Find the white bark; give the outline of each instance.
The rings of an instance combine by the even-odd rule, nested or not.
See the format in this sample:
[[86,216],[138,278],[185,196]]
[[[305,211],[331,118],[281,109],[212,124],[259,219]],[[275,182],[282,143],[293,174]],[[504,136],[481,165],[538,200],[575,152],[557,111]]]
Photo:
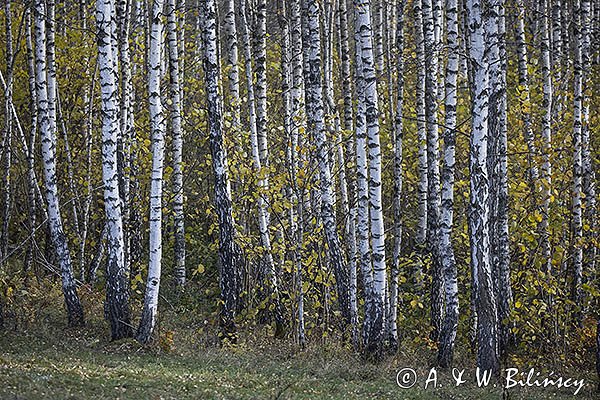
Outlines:
[[489,179],[487,162],[488,134],[488,103],[489,99],[488,84],[488,63],[486,55],[486,47],[483,12],[482,7],[484,3],[479,0],[467,0],[468,21],[470,36],[470,59],[473,72],[472,105],[472,130],[470,140],[470,216],[469,220],[471,239],[471,261],[474,274],[473,278],[475,295],[475,303],[478,321],[477,326],[477,365],[482,369],[497,372],[499,368],[498,348],[497,339],[498,316],[495,295],[493,289],[492,274],[490,262],[489,233]]
[[102,175],[104,187],[104,203],[106,216],[108,256],[106,301],[105,308],[111,324],[111,332],[113,340],[132,336],[130,324],[129,307],[128,303],[129,297],[128,279],[125,267],[125,248],[123,234],[122,203],[119,191],[119,181],[117,153],[118,139],[120,135],[120,130],[118,110],[118,84],[115,79],[117,74],[114,68],[115,62],[113,58],[118,54],[112,39],[116,34],[114,27],[114,0],[98,0],[96,18],[98,31],[98,59],[102,97]]
[[540,226],[542,254],[545,273],[549,275],[552,273],[552,259],[549,226],[549,212],[551,197],[552,180],[551,179],[552,172],[550,159],[552,150],[552,123],[553,101],[553,91],[551,69],[549,19],[548,13],[550,12],[549,4],[550,0],[545,0],[544,14],[542,17],[542,39],[541,43],[543,91],[542,141],[542,145],[543,161],[541,170],[542,188],[542,219]]
[[235,225],[232,213],[231,194],[229,188],[227,157],[224,145],[222,126],[222,100],[219,91],[219,63],[217,37],[216,4],[215,0],[202,0],[202,7],[201,20],[203,35],[204,67],[206,78],[206,87],[208,110],[209,136],[209,142],[212,158],[212,167],[215,181],[214,185],[215,191],[214,202],[218,217],[219,233],[220,284],[222,305],[220,315],[221,339],[234,342],[238,339],[234,318],[239,305],[240,282],[238,280],[240,270],[244,268],[243,255],[239,246],[236,241]]
[[440,240],[439,235],[440,213],[440,183],[439,158],[438,107],[437,99],[438,80],[437,76],[438,70],[438,59],[439,55],[437,49],[440,28],[434,17],[432,0],[422,0],[425,55],[425,103],[427,150],[427,244],[428,250],[431,255],[431,315],[432,331],[431,336],[433,340],[438,340],[444,313],[443,277],[441,269]]
[[[414,8],[416,52],[417,62],[416,101],[417,134],[419,147],[418,150],[418,171],[419,175],[418,192],[418,214],[416,238],[416,245],[423,247],[427,239],[427,222],[428,218],[427,199],[428,177],[427,143],[425,111],[425,48],[423,30],[423,18],[421,6],[423,0],[415,0],[413,6]],[[421,274],[419,269],[416,273]]]
[[379,133],[379,109],[375,70],[375,61],[373,51],[373,36],[371,26],[369,1],[363,0],[355,0],[355,28],[357,43],[357,61],[360,57],[361,62],[357,64],[357,76],[360,81],[365,95],[360,97],[358,101],[363,103],[358,112],[364,112],[364,119],[366,126],[367,145],[369,150],[368,186],[370,242],[372,247],[372,289],[367,292],[364,328],[365,351],[371,356],[376,358],[381,357],[384,329],[387,278],[385,254],[385,234],[382,208],[381,185],[381,151]]
[[523,121],[524,137],[527,147],[528,152],[527,157],[529,169],[529,179],[530,189],[532,193],[532,201],[535,201],[537,180],[539,179],[539,172],[535,158],[537,154],[537,147],[535,144],[535,139],[532,125],[531,108],[531,101],[529,85],[528,59],[527,52],[527,44],[525,34],[525,11],[524,0],[518,0],[517,35],[518,64],[519,82],[519,97]]
[[156,321],[158,309],[158,299],[160,284],[162,256],[162,196],[164,153],[165,119],[161,96],[161,86],[160,81],[161,71],[163,28],[163,0],[153,0],[150,37],[148,84],[150,111],[150,118],[152,149],[152,165],[150,195],[150,211],[149,256],[148,273],[142,315],[136,336],[140,342],[145,343],[150,340]]
[[[43,168],[44,172],[45,198],[47,204],[48,220],[51,238],[61,267],[62,286],[66,304],[69,324],[73,326],[82,325],[84,321],[83,310],[77,294],[73,273],[71,259],[61,217],[56,178],[56,139],[55,96],[55,74],[54,59],[47,54],[47,46],[54,36],[46,32],[46,24],[52,32],[54,23],[45,21],[46,9],[43,0],[36,0],[35,4],[36,80],[37,103],[41,137]],[[54,13],[48,12],[48,18]]]
[[443,367],[449,367],[453,360],[454,344],[457,332],[459,311],[457,276],[457,270],[452,242],[454,199],[454,182],[457,105],[457,83],[459,63],[458,54],[459,47],[458,40],[458,0],[446,0],[447,41],[448,55],[445,77],[445,123],[443,135],[443,158],[440,226],[440,254],[444,277],[444,284],[446,311],[440,335],[440,346],[438,354],[438,363]]
[[181,96],[182,90],[180,76],[180,44],[177,33],[178,28],[177,5],[177,0],[167,0],[167,35],[169,66],[170,84],[169,93],[171,102],[170,111],[172,142],[173,170],[173,201],[175,240],[174,252],[175,264],[175,281],[177,285],[182,286],[186,283],[186,258],[184,208],[183,167],[182,158],[183,149],[182,108],[182,100]]
[[235,0],[225,0],[224,28],[225,40],[225,57],[227,65],[230,102],[230,111],[232,115],[232,122],[235,127],[240,127],[240,112],[241,108],[239,75],[238,54],[237,33],[235,15]]
[[2,225],[0,229],[0,261],[5,258],[8,252],[9,232],[11,213],[11,198],[12,194],[11,187],[12,142],[13,130],[13,115],[12,111],[13,103],[14,69],[14,55],[12,31],[12,20],[11,1],[6,0],[4,11],[5,16],[6,48],[5,59],[6,57],[7,74],[4,87],[4,106],[5,125],[3,130],[2,141],[0,148],[0,159],[3,159],[2,172],[2,212],[0,213],[2,217]]
[[321,201],[320,217],[322,222],[328,249],[329,260],[333,267],[336,280],[338,300],[341,313],[346,323],[350,323],[351,316],[349,307],[348,288],[348,275],[336,227],[336,221],[334,209],[333,184],[330,167],[329,148],[325,130],[325,123],[322,74],[321,42],[319,20],[319,6],[316,0],[306,0],[306,6],[307,10],[306,19],[308,43],[303,43],[307,51],[308,70],[305,70],[306,84],[306,105],[307,125],[312,137],[315,141],[317,152],[317,159],[319,172]]
[[[351,58],[349,42],[347,0],[339,0],[338,20],[339,44],[341,63],[341,79],[344,108],[343,127],[348,137],[343,138],[346,144],[345,158],[343,162],[346,166],[355,164],[355,153],[353,131],[354,133],[353,105],[351,81]],[[357,251],[356,228],[356,180],[353,172],[354,168],[348,168],[347,173],[349,210],[346,219],[345,239],[348,247],[349,293],[350,308],[352,321],[352,337],[354,348],[357,349],[359,344],[358,325],[357,276]]]
[[402,245],[403,222],[402,203],[403,171],[402,163],[403,159],[403,128],[404,106],[404,18],[405,0],[400,0],[397,7],[396,48],[396,68],[395,72],[397,79],[397,94],[393,136],[394,152],[394,161],[393,165],[394,179],[393,205],[394,217],[393,224],[394,240],[389,289],[389,308],[386,322],[387,338],[391,351],[396,351],[398,347],[397,321],[399,288],[400,260]]

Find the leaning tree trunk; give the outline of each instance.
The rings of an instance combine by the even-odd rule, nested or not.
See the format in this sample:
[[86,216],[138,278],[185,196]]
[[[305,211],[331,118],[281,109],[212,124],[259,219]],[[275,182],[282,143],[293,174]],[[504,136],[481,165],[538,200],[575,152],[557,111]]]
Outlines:
[[379,135],[379,111],[373,49],[373,38],[370,20],[370,6],[368,0],[355,0],[355,27],[356,37],[358,41],[356,57],[361,59],[357,73],[359,79],[362,83],[363,95],[358,100],[363,102],[360,111],[364,112],[364,120],[366,124],[367,146],[369,150],[369,175],[368,179],[369,193],[369,216],[370,240],[372,248],[372,284],[371,289],[367,294],[365,305],[364,339],[365,351],[368,356],[376,359],[381,357],[383,348],[386,292],[385,236],[384,231],[381,190],[381,151]]
[[452,242],[453,217],[454,205],[454,183],[457,106],[457,81],[459,64],[458,53],[458,0],[446,0],[447,36],[448,58],[446,66],[445,83],[445,124],[443,136],[443,158],[441,204],[440,231],[440,253],[444,279],[446,310],[441,330],[438,357],[438,363],[443,367],[449,367],[453,360],[454,346],[457,332],[459,311],[457,276],[457,270]]
[[[53,57],[47,57],[46,44],[46,39],[50,40],[53,35],[46,35],[46,8],[43,0],[36,0],[35,3],[36,81],[39,123],[40,127],[46,203],[47,203],[48,221],[51,239],[61,268],[62,287],[66,305],[69,325],[74,326],[83,325],[84,321],[83,309],[78,296],[73,272],[71,258],[66,237],[64,233],[58,195],[56,171],[56,122],[54,110],[55,104],[55,68],[46,63],[54,64]],[[54,29],[52,21],[48,21],[49,29]],[[49,92],[53,92],[52,97]]]
[[470,216],[469,220],[470,230],[471,264],[474,272],[475,300],[478,319],[477,330],[477,366],[484,370],[491,370],[496,374],[499,370],[498,344],[497,346],[498,335],[497,331],[498,321],[496,301],[493,286],[490,259],[489,236],[489,179],[487,162],[488,134],[488,103],[489,99],[488,84],[488,66],[486,54],[486,45],[482,4],[481,0],[467,0],[467,8],[470,42],[469,54],[473,73],[472,86],[472,130],[470,140]]
[[125,247],[123,233],[122,204],[119,192],[119,181],[117,153],[117,143],[120,133],[117,98],[118,98],[118,88],[116,80],[117,73],[114,69],[114,62],[113,58],[117,50],[113,45],[112,39],[115,35],[113,15],[115,5],[113,0],[97,0],[98,59],[102,97],[102,173],[104,188],[104,203],[106,216],[108,261],[107,266],[106,297],[105,310],[111,325],[111,336],[113,340],[129,337],[133,334],[130,323],[129,296],[129,289],[125,263]]
[[150,341],[155,324],[158,310],[158,299],[160,284],[162,256],[162,194],[164,151],[165,119],[161,97],[161,87],[160,83],[163,40],[163,0],[154,0],[152,11],[152,22],[150,36],[148,85],[150,110],[150,120],[152,140],[152,165],[150,195],[150,214],[149,219],[150,223],[149,236],[149,262],[144,304],[141,318],[136,335],[137,340],[144,344]]
[[169,89],[171,102],[170,113],[172,140],[173,172],[173,205],[175,240],[174,248],[175,270],[175,283],[181,287],[186,284],[186,267],[185,263],[186,257],[184,211],[184,197],[182,153],[183,149],[181,81],[180,70],[180,44],[177,33],[177,0],[167,0],[167,36],[169,67],[170,85]]
[[208,111],[209,135],[209,142],[212,158],[212,166],[215,179],[214,185],[215,191],[215,208],[218,216],[219,234],[220,284],[222,302],[220,314],[221,339],[234,342],[238,339],[234,320],[238,301],[238,271],[243,268],[243,254],[236,240],[235,226],[232,213],[231,195],[229,190],[226,152],[225,152],[222,127],[222,101],[219,92],[219,62],[217,46],[216,0],[203,0],[203,9],[201,14],[203,29],[204,63]]

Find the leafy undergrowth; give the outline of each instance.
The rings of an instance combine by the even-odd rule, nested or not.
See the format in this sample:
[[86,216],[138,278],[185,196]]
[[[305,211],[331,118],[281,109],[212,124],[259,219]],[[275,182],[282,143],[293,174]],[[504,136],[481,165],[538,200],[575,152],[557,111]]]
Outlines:
[[[376,365],[364,361],[349,350],[329,342],[313,343],[301,351],[287,340],[272,339],[267,328],[241,331],[240,344],[234,348],[220,348],[215,345],[212,324],[201,315],[169,309],[163,312],[161,320],[166,321],[159,328],[159,337],[152,346],[142,346],[133,340],[109,342],[107,325],[101,318],[101,298],[86,298],[86,309],[91,310],[86,327],[77,329],[65,328],[64,317],[57,308],[49,308],[27,324],[20,326],[7,325],[0,335],[0,399],[345,399],[502,399],[501,387],[477,388],[473,378],[472,355],[459,353],[457,363],[465,366],[467,382],[459,387],[454,387],[451,371],[439,371],[437,388],[423,389],[434,353],[429,350],[401,350],[397,356]],[[510,399],[573,399],[573,389],[518,388],[510,390]],[[410,389],[401,389],[396,383],[396,373],[406,366],[417,370],[418,383]],[[584,375],[588,384],[575,398],[596,398],[593,391],[594,377],[590,371],[565,371],[565,375],[579,378]]]

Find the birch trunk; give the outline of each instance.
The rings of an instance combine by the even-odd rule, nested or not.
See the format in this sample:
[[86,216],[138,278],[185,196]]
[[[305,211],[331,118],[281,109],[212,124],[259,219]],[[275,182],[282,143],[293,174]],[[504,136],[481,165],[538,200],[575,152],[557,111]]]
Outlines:
[[131,157],[131,144],[134,133],[133,86],[132,80],[129,39],[130,31],[131,0],[117,0],[113,11],[116,15],[117,34],[116,38],[118,46],[113,49],[115,53],[113,63],[119,62],[119,83],[121,92],[120,101],[120,126],[117,144],[117,162],[120,197],[121,195],[124,247],[124,263],[126,274],[129,274],[131,261],[130,244],[132,237],[129,221],[132,204],[130,193]]
[[209,142],[212,158],[212,166],[215,179],[215,207],[218,215],[219,235],[220,283],[222,305],[220,313],[221,340],[237,342],[237,334],[234,319],[238,303],[239,283],[237,279],[239,271],[243,268],[243,254],[236,240],[235,226],[232,213],[231,195],[229,190],[227,164],[227,158],[224,146],[222,126],[222,100],[219,91],[219,64],[217,38],[216,0],[203,0],[201,14],[203,30],[204,66],[206,78],[206,86],[208,110],[209,134]]
[[591,60],[593,48],[592,43],[593,38],[591,0],[583,0],[581,5],[582,9],[581,14],[582,50],[583,88],[582,129],[582,188],[584,195],[584,210],[583,214],[584,224],[584,231],[583,236],[585,243],[583,258],[583,269],[592,273],[596,272],[597,237],[596,194],[596,180],[593,156],[593,140],[591,135],[590,114],[590,106],[592,95],[589,91],[594,89],[590,77],[593,70]]
[[438,362],[440,366],[446,368],[453,364],[454,346],[457,332],[459,311],[457,276],[457,270],[452,242],[453,217],[454,205],[454,181],[457,108],[457,83],[459,63],[458,54],[459,50],[458,37],[458,0],[446,0],[447,43],[448,53],[445,76],[445,125],[443,135],[443,156],[440,231],[440,253],[444,279],[446,310],[440,334],[440,345],[438,355]]
[[181,82],[180,77],[180,41],[177,34],[178,27],[177,0],[167,0],[167,35],[170,83],[169,92],[171,102],[170,111],[172,142],[173,170],[173,202],[175,241],[174,251],[175,267],[175,283],[181,287],[186,284],[186,254],[184,208],[183,165],[182,161],[183,145]]
[[290,94],[291,114],[290,140],[292,163],[292,183],[296,185],[295,190],[295,201],[297,213],[297,223],[294,225],[296,229],[293,237],[297,240],[296,249],[296,282],[298,297],[297,313],[298,323],[298,342],[301,346],[305,345],[304,301],[303,284],[303,269],[302,260],[304,213],[304,188],[298,187],[297,176],[300,167],[301,157],[298,151],[300,143],[300,132],[305,126],[305,121],[304,106],[305,108],[303,65],[304,61],[303,48],[300,0],[292,0],[290,7],[291,62],[291,71],[292,85]]
[[363,331],[365,350],[367,355],[376,359],[382,356],[385,322],[386,282],[385,241],[381,193],[381,153],[379,133],[379,110],[373,49],[373,37],[370,18],[370,6],[368,0],[355,0],[355,28],[357,43],[357,75],[361,83],[364,94],[358,100],[363,103],[358,112],[364,112],[364,120],[366,127],[367,144],[369,152],[368,187],[370,241],[372,248],[372,287],[366,292],[365,313],[365,319]]
[[[340,69],[343,103],[343,128],[348,136],[342,139],[346,144],[345,158],[343,161],[344,165],[355,165],[355,153],[353,133],[354,129],[351,67],[351,56],[349,42],[347,0],[339,0],[338,18],[339,45],[341,62]],[[346,219],[345,239],[348,247],[349,295],[352,329],[352,339],[354,348],[357,349],[359,344],[358,323],[357,276],[357,249],[356,226],[356,178],[352,168],[348,168],[347,173],[349,210]]]
[[32,35],[32,21],[31,14],[34,6],[30,5],[26,9],[25,21],[26,25],[25,30],[28,71],[29,97],[30,95],[29,108],[31,119],[31,128],[28,139],[27,166],[27,179],[28,183],[27,188],[29,227],[32,239],[28,248],[25,260],[25,271],[30,271],[33,264],[33,257],[36,245],[35,242],[35,231],[37,227],[37,210],[38,206],[36,197],[37,181],[35,169],[35,153],[38,121],[37,108],[36,75],[34,53]]
[[499,363],[497,338],[498,317],[495,294],[493,289],[492,274],[490,262],[489,233],[489,179],[487,162],[488,134],[488,105],[489,101],[488,82],[488,61],[486,55],[486,39],[482,6],[481,0],[467,0],[467,9],[470,38],[469,54],[473,72],[472,104],[472,130],[470,140],[470,229],[471,264],[472,263],[476,308],[478,320],[477,327],[477,366],[483,370],[499,371]]
[[532,194],[532,201],[535,205],[536,187],[539,177],[539,173],[535,158],[537,154],[537,149],[532,125],[531,108],[531,102],[529,84],[527,45],[525,33],[525,11],[524,0],[518,0],[517,35],[518,66],[519,82],[519,97],[523,121],[524,137],[527,147],[527,156],[529,171],[528,175],[530,187]]
[[[425,107],[425,47],[423,27],[422,0],[414,0],[413,8],[415,23],[414,27],[415,31],[416,53],[418,69],[417,68],[416,93],[417,139],[419,144],[418,153],[418,168],[419,180],[417,192],[418,192],[418,217],[417,221],[416,244],[422,250],[424,249],[428,235],[427,229],[428,213],[427,201],[428,189],[428,168],[427,137]],[[416,272],[417,277],[421,275],[420,267]],[[418,286],[420,281],[416,281]]]
[[284,322],[279,296],[279,286],[272,254],[271,241],[268,223],[269,219],[268,205],[265,199],[267,195],[268,184],[267,173],[262,164],[260,144],[258,129],[260,125],[258,121],[258,114],[256,106],[253,78],[253,67],[251,54],[249,34],[244,23],[247,19],[245,0],[240,0],[240,12],[242,23],[242,38],[244,51],[249,113],[250,136],[251,142],[253,166],[258,180],[258,196],[257,200],[259,233],[261,246],[263,250],[260,262],[264,289],[263,296],[272,300],[268,304],[274,304],[274,310],[277,336],[283,334]]
[[111,0],[98,0],[96,17],[97,23],[98,47],[98,59],[102,97],[102,175],[104,187],[104,203],[106,216],[108,260],[107,265],[106,299],[105,310],[111,325],[111,336],[113,340],[129,337],[133,334],[130,323],[128,278],[125,263],[125,248],[123,234],[122,203],[119,191],[119,181],[117,153],[118,139],[120,135],[120,130],[118,110],[118,84],[115,79],[118,73],[114,68],[114,58],[118,51],[113,45],[113,39],[116,35],[113,18],[115,3]]
[[431,257],[432,264],[431,269],[431,318],[432,328],[431,339],[438,341],[444,313],[444,300],[442,267],[441,263],[439,229],[440,219],[440,184],[439,161],[438,106],[437,100],[438,78],[437,80],[438,64],[437,37],[439,28],[436,28],[436,21],[434,17],[432,0],[422,0],[425,55],[425,108],[426,120],[428,184],[427,191],[427,244]]
[[389,308],[386,325],[386,334],[389,348],[395,353],[398,348],[398,342],[397,321],[399,288],[398,283],[400,271],[400,259],[402,247],[402,241],[403,225],[402,216],[403,156],[403,128],[404,106],[404,18],[405,0],[400,0],[397,5],[396,48],[396,68],[395,72],[397,79],[397,93],[393,137],[394,149],[394,166],[393,210],[394,214],[393,227],[394,236],[393,255],[390,274],[389,297]]
[[343,319],[347,323],[351,323],[351,317],[348,294],[348,271],[344,260],[336,227],[333,196],[333,186],[325,127],[325,123],[322,80],[321,43],[319,20],[319,6],[316,0],[306,0],[307,13],[306,18],[308,43],[303,43],[307,48],[309,70],[305,71],[306,87],[306,109],[308,130],[315,141],[317,149],[317,157],[319,172],[321,200],[321,219],[328,248],[328,256],[333,268],[336,280],[338,301]]
[[[256,6],[256,56],[256,65],[255,69],[256,77],[256,98],[257,120],[257,130],[259,150],[261,165],[267,168],[269,167],[267,137],[267,71],[266,36],[267,38],[266,25],[267,15],[266,4],[266,0],[258,0]],[[268,179],[265,186],[268,187]],[[270,221],[267,216],[267,223]]]
[[552,150],[552,124],[553,102],[553,91],[551,69],[551,59],[550,54],[551,48],[549,26],[549,18],[548,14],[550,11],[549,0],[545,0],[544,14],[542,17],[542,39],[541,43],[543,91],[543,101],[542,105],[544,110],[542,118],[542,145],[543,161],[541,170],[542,188],[542,211],[541,213],[542,219],[540,226],[542,255],[544,264],[544,271],[549,277],[552,272],[552,261],[550,237],[549,224],[549,213],[551,198],[551,193],[552,183],[551,178],[552,172],[550,159]]
[[141,318],[135,338],[142,343],[146,343],[150,341],[156,322],[158,310],[158,300],[161,275],[162,253],[162,198],[165,128],[165,119],[161,96],[161,68],[163,41],[163,0],[154,0],[152,10],[150,37],[148,83],[152,148],[152,166],[150,190],[150,196],[149,261],[145,295]]
[[580,320],[582,301],[583,267],[583,208],[582,204],[583,182],[583,160],[584,117],[586,104],[585,93],[585,74],[586,28],[585,24],[589,11],[589,0],[577,0],[574,5],[577,19],[574,27],[576,40],[575,44],[574,67],[574,94],[573,157],[573,188],[572,211],[573,243],[573,265],[572,300],[575,304],[575,312],[573,316],[573,322],[578,325],[582,322]]
[[[55,71],[53,57],[47,57],[47,41],[53,40],[52,35],[46,33],[46,8],[43,0],[35,0],[35,6],[36,80],[37,104],[41,137],[45,192],[45,199],[47,204],[48,220],[50,235],[61,268],[62,288],[66,304],[69,326],[76,326],[83,325],[84,321],[83,309],[78,296],[74,279],[71,258],[63,228],[56,178],[56,141],[55,94]],[[48,21],[49,30],[53,30],[53,21]],[[51,17],[53,13],[49,12],[47,16]]]
[[4,9],[5,14],[6,50],[5,56],[6,60],[6,75],[4,96],[5,98],[5,123],[0,151],[0,156],[3,160],[2,193],[2,226],[0,232],[0,261],[8,257],[9,231],[11,212],[11,197],[12,193],[11,186],[12,142],[13,112],[12,114],[13,100],[14,70],[14,56],[12,32],[12,21],[11,0],[6,0]]
[[225,53],[228,72],[227,76],[228,78],[230,102],[230,110],[232,114],[232,122],[234,127],[240,128],[241,109],[239,76],[238,55],[237,33],[235,15],[235,0],[226,0],[225,5],[224,25],[225,43],[226,50]]
[[504,0],[494,0],[488,9],[486,17],[486,27],[489,44],[488,57],[490,86],[488,160],[488,171],[491,183],[489,203],[490,209],[490,260],[493,267],[494,285],[498,298],[499,330],[499,350],[502,354],[507,346],[509,325],[505,321],[510,317],[510,305],[512,301],[512,294],[509,272],[508,210],[507,157],[507,111],[506,88],[506,62]]

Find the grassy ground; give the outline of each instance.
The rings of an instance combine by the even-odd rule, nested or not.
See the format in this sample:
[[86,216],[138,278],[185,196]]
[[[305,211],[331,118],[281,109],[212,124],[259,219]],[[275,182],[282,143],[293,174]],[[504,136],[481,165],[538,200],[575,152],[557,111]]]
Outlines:
[[[443,387],[424,389],[430,354],[402,354],[379,365],[365,363],[347,350],[324,344],[314,344],[303,352],[291,347],[288,341],[267,340],[264,332],[244,332],[243,344],[236,349],[221,349],[210,344],[209,334],[198,328],[202,321],[180,322],[182,326],[170,326],[174,333],[173,340],[153,347],[142,347],[133,340],[108,342],[106,325],[98,318],[90,317],[87,327],[79,329],[65,329],[62,315],[52,314],[40,318],[26,327],[8,327],[0,335],[0,399],[274,399],[501,399],[502,390],[475,387],[472,368],[467,366],[468,383],[454,388],[451,373],[441,371],[437,382]],[[510,399],[573,399],[573,389],[563,389],[556,392],[549,389],[522,389],[510,390]],[[418,370],[419,382],[412,389],[401,389],[396,383],[396,374],[401,368],[410,366]],[[566,376],[588,378],[588,385],[576,398],[595,398],[592,389],[593,376],[590,372],[570,371]]]

